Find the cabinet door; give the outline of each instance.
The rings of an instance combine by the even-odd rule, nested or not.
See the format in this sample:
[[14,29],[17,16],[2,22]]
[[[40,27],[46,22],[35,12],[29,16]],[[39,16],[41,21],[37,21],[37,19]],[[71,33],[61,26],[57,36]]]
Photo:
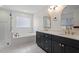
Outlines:
[[44,44],[44,48],[46,52],[51,53],[51,41],[52,40],[48,39],[46,40],[45,40],[43,44]]
[[64,51],[64,45],[58,42],[54,41],[53,40],[53,45],[52,49],[54,53],[63,53]]
[[55,41],[53,41],[53,48],[52,48],[55,54],[56,53],[61,53],[61,43],[59,43]]
[[43,39],[44,37],[43,42],[44,46],[44,50],[49,53],[51,52],[51,41],[52,43],[51,39],[51,35],[49,34],[44,34],[44,35]]
[[[48,44],[49,44],[48,41],[49,38],[47,37],[49,36],[44,33],[38,32],[36,34],[36,41],[37,45],[47,52],[49,51],[47,51],[49,47]],[[51,44],[51,43],[50,42],[50,44]]]
[[37,45],[41,47],[41,33],[37,32],[36,33],[36,41]]
[[79,49],[78,48],[67,45],[65,45],[65,53],[79,53]]

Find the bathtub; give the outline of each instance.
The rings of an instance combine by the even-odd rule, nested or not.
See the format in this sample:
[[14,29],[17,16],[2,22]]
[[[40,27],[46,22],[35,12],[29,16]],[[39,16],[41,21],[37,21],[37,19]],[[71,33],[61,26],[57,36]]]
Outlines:
[[34,33],[28,33],[27,35],[23,35],[18,37],[19,38],[15,38],[11,39],[11,45],[9,47],[5,47],[1,49],[0,48],[0,53],[44,53],[46,52],[39,47],[38,46],[36,43],[36,34]]
[[27,35],[21,35],[18,37],[13,37],[11,41],[11,46],[19,46],[24,44],[35,43],[36,41],[36,33],[27,33]]

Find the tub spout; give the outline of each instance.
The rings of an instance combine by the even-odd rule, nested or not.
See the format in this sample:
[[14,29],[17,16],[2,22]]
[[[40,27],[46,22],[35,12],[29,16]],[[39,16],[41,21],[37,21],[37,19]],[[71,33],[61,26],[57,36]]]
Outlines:
[[19,37],[19,33],[15,33],[14,37],[15,35],[15,37]]

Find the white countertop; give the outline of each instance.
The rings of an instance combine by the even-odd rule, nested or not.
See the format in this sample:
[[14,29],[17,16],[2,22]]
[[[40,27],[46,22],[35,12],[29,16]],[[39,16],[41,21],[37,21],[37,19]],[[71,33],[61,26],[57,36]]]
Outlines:
[[79,40],[79,28],[78,30],[74,30],[74,34],[73,35],[71,34],[64,34],[64,32],[62,31],[53,30],[51,31],[39,31],[41,32],[50,34],[60,36],[73,39],[78,40]]

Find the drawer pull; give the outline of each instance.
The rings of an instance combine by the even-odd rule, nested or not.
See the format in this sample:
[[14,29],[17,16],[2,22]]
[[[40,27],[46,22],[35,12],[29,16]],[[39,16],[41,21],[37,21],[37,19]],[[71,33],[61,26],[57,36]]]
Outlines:
[[59,46],[64,47],[64,44],[59,43]]
[[62,44],[62,47],[64,47],[64,44]]

